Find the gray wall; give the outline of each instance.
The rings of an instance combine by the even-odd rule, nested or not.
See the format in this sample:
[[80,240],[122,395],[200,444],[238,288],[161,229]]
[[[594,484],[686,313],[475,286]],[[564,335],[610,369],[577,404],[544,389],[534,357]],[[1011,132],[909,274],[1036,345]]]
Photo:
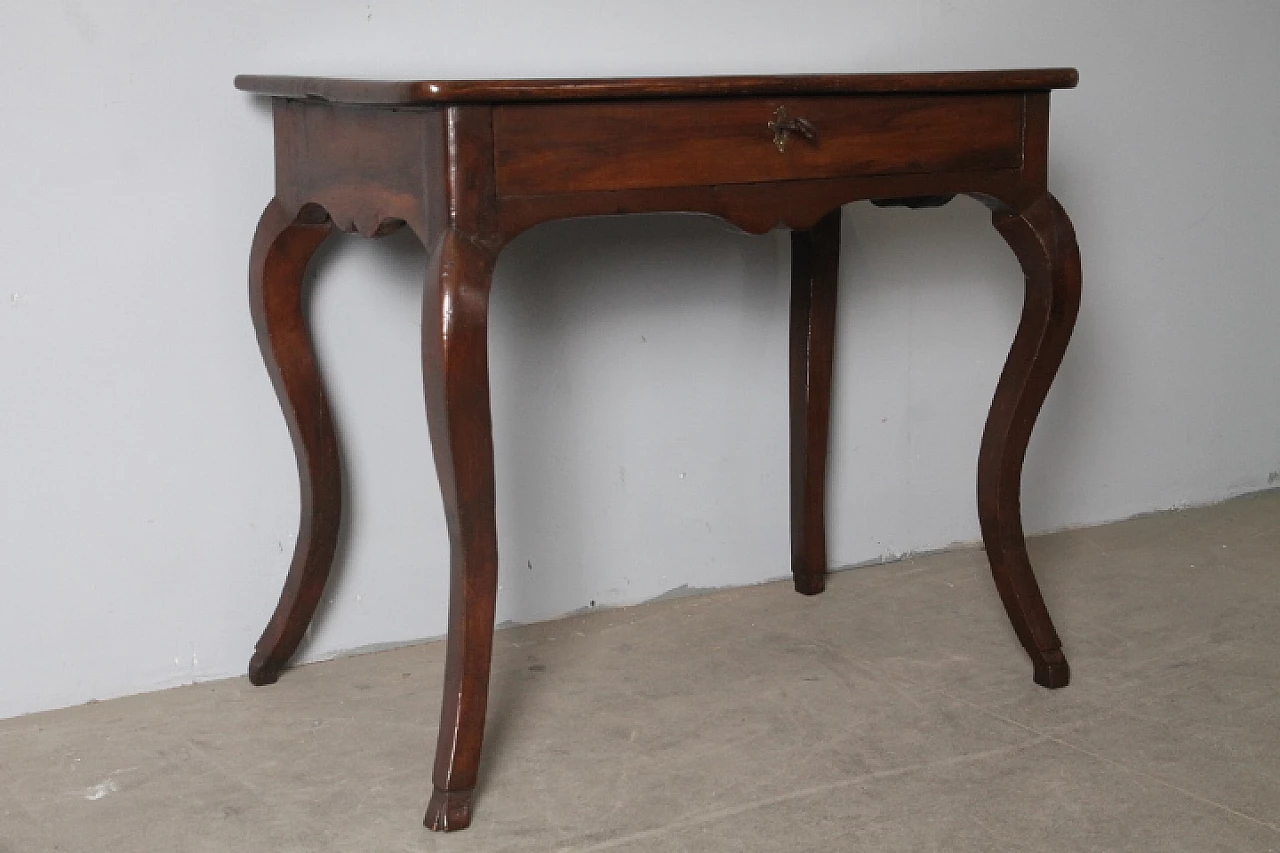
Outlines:
[[[479,3],[355,2],[92,2],[6,3],[0,13],[0,400],[0,717],[241,672],[278,593],[297,529],[297,484],[288,436],[254,344],[243,283],[251,231],[271,189],[271,127],[265,106],[231,89],[235,72],[461,77],[894,70],[1078,65],[1083,85],[1055,97],[1051,184],[1074,217],[1085,259],[1086,295],[1076,337],[1032,443],[1026,471],[1026,518],[1031,531],[1099,522],[1261,489],[1280,476],[1280,270],[1277,266],[1280,6],[1269,2],[857,0]],[[746,237],[711,219],[667,216],[554,224],[527,234],[509,249],[497,273],[492,348],[500,510],[501,620],[542,620],[583,607],[634,603],[675,588],[749,584],[787,573],[786,236]],[[847,210],[831,490],[831,561],[839,566],[978,538],[972,483],[982,420],[1020,309],[1020,272],[978,205],[964,200],[937,212]],[[335,241],[322,254],[313,310],[349,453],[350,515],[339,570],[305,657],[443,633],[448,548],[421,407],[417,318],[424,256],[411,237]]]

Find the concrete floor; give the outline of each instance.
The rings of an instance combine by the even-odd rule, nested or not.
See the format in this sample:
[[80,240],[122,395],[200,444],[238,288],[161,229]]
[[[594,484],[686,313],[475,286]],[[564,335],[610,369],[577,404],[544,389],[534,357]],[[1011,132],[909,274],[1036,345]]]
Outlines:
[[651,604],[503,631],[498,636],[485,764],[472,829],[445,837],[421,829],[442,675],[443,646],[433,643],[302,667],[267,689],[232,679],[0,722],[0,853],[149,851],[652,851],[1236,851],[1280,849],[1280,490],[1223,504],[1038,538],[1031,550],[1073,668],[1073,685],[1053,692],[1038,688],[996,598],[981,550],[957,551],[835,574],[825,595],[806,599],[779,583]]

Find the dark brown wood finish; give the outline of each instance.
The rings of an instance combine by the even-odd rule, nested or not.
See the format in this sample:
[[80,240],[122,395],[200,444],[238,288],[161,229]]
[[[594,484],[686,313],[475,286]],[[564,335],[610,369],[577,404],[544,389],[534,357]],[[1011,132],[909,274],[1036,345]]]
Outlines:
[[301,517],[298,539],[281,598],[249,664],[249,679],[256,685],[272,683],[298,647],[319,601],[334,557],[341,515],[341,466],[339,446],[305,317],[303,283],[308,261],[334,228],[325,216],[298,216],[273,199],[261,217],[252,247],[250,265],[251,309],[261,351],[284,412],[297,456],[300,481]]
[[427,415],[451,546],[449,622],[444,691],[434,773],[434,790],[424,822],[429,828],[446,831],[469,826],[485,723],[498,575],[493,450],[487,358],[488,305],[492,274],[503,239],[495,227],[492,156],[491,110],[483,106],[449,106],[444,120],[450,167],[444,176],[447,217],[444,229],[431,250],[423,305],[422,356]]
[[1026,296],[1020,324],[998,385],[981,442],[978,475],[978,504],[983,539],[999,593],[1018,636],[1033,661],[1035,681],[1045,687],[1064,687],[1069,682],[1069,668],[1031,567],[1022,528],[1020,502],[1022,467],[1033,426],[1066,350],[1080,305],[1081,277],[1079,252],[1071,223],[1053,195],[1046,194],[1020,212],[996,212],[993,223],[1017,255],[1025,274]]
[[386,106],[457,103],[493,103],[535,101],[569,101],[669,97],[739,97],[755,95],[990,92],[1047,90],[1075,87],[1079,73],[1070,68],[981,71],[796,75],[492,80],[439,80],[389,81],[278,75],[241,75],[234,78],[237,89],[276,97]]
[[[496,184],[502,196],[771,182],[843,176],[1015,168],[1020,164],[1023,97],[1016,94],[977,96],[929,96],[873,95],[857,97],[758,98],[503,105],[494,110]],[[806,122],[815,138],[790,140],[782,151],[760,142],[778,111]],[[954,145],[955,138],[968,139],[964,147]]]
[[819,221],[812,229],[792,232],[792,271],[790,317],[790,494],[793,580],[797,591],[810,596],[824,591],[827,562],[825,526],[825,495],[841,220],[839,207]]
[[294,439],[303,496],[300,533],[283,594],[249,667],[254,684],[273,682],[304,636],[333,561],[341,507],[340,452],[303,310],[303,277],[311,254],[334,229],[375,237],[408,225],[431,254],[423,305],[423,374],[429,427],[450,538],[451,575],[445,687],[427,826],[456,830],[470,823],[485,721],[497,580],[494,471],[487,360],[488,308],[492,274],[502,247],[525,229],[559,218],[664,211],[698,212],[718,216],[753,234],[781,226],[793,229],[791,348],[791,477],[793,572],[798,592],[821,592],[826,569],[825,494],[841,205],[867,199],[882,205],[933,206],[963,192],[983,201],[1024,268],[1027,300],[983,436],[978,477],[980,521],[997,588],[1041,685],[1063,687],[1070,673],[1028,559],[1020,519],[1021,470],[1031,430],[1066,348],[1081,297],[1079,257],[1069,220],[1047,189],[1048,89],[1075,85],[1073,69],[999,72],[571,81],[362,81],[283,77],[237,77],[237,86],[274,98],[277,188],[255,235],[250,276],[253,313],[266,363]]

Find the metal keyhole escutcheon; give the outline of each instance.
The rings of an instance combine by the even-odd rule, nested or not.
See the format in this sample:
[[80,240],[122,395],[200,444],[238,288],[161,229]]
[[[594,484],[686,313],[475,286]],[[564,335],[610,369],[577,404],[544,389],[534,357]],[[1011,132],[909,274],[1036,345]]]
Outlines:
[[774,145],[780,153],[785,153],[787,144],[792,133],[798,134],[811,142],[817,142],[817,132],[813,124],[803,118],[791,118],[785,106],[780,106],[775,111],[773,117],[768,123],[768,128],[772,132]]

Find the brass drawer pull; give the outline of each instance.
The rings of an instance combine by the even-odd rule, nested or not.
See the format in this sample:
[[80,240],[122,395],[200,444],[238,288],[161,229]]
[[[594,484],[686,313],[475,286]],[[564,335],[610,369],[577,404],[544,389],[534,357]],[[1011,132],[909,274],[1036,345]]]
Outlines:
[[784,153],[791,133],[795,133],[812,142],[817,142],[817,132],[812,123],[803,118],[790,118],[786,106],[780,106],[776,110],[772,119],[768,123],[768,128],[772,131],[774,144],[778,151]]

